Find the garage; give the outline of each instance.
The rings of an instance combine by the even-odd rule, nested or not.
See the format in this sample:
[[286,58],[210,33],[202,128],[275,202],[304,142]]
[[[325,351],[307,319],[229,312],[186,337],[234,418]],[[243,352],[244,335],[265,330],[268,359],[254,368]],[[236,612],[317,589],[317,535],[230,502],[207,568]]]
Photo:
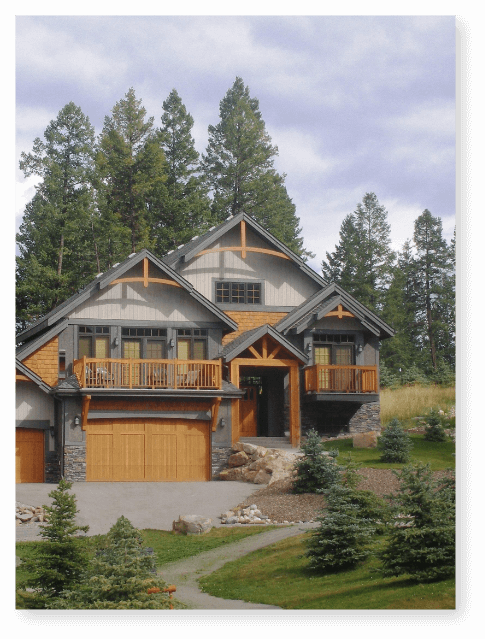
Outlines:
[[103,419],[89,420],[86,426],[86,481],[124,481],[128,482],[141,481],[153,482],[170,481],[210,481],[210,422],[206,421],[177,419],[131,419]]
[[17,428],[16,431],[16,483],[43,483],[44,479],[44,430],[39,429]]

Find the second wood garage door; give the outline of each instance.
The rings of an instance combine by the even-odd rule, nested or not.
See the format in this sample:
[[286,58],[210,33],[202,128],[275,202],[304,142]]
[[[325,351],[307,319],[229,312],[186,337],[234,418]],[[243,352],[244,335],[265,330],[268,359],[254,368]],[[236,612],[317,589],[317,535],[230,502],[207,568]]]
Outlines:
[[209,434],[210,422],[192,420],[120,419],[88,421],[86,441],[86,481],[206,481],[210,479],[210,445]]

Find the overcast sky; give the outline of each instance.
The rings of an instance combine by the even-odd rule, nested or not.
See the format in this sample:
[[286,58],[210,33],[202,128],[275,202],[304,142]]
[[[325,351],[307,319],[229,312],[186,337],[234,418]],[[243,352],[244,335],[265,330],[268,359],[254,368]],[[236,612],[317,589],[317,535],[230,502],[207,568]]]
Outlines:
[[[414,221],[426,208],[442,219],[446,239],[452,238],[455,218],[455,17],[390,17],[276,16],[272,17],[70,16],[21,16],[16,18],[16,166],[22,151],[30,152],[34,138],[42,136],[47,125],[70,100],[76,103],[90,119],[99,135],[105,117],[131,86],[159,127],[163,102],[174,87],[196,122],[193,130],[197,151],[205,152],[208,126],[219,121],[219,103],[238,75],[259,100],[261,113],[273,142],[280,151],[275,163],[278,172],[287,174],[286,185],[300,219],[305,247],[317,254],[310,264],[318,272],[326,251],[334,250],[343,218],[353,210],[366,192],[374,192],[388,211],[393,245],[397,250],[412,235]],[[17,170],[16,227],[20,223],[25,204],[33,196],[33,181]]]

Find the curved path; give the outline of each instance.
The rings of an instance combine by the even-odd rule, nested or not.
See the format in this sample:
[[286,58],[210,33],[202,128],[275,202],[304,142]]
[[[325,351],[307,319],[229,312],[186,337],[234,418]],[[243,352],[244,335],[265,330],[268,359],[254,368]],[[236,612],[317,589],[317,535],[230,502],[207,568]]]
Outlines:
[[318,525],[308,523],[295,525],[264,532],[207,552],[179,561],[164,565],[159,572],[167,584],[174,584],[177,589],[173,596],[193,609],[218,610],[282,610],[278,606],[250,603],[240,600],[229,600],[215,597],[200,591],[197,580],[221,568],[224,564],[235,560],[247,554],[286,538],[298,535]]

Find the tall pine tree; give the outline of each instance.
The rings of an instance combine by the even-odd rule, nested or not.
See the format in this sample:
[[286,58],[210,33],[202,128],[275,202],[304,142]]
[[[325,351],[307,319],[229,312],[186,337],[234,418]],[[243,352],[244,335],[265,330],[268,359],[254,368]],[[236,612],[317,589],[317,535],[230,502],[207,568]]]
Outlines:
[[154,212],[156,241],[156,251],[161,255],[190,240],[193,236],[202,232],[210,226],[210,202],[205,184],[200,174],[199,155],[195,148],[191,132],[194,121],[174,88],[163,104],[162,127],[160,131],[160,142],[166,158],[168,175],[166,185],[167,195],[162,208]]
[[128,242],[120,237],[120,244],[114,252],[114,257],[123,258],[129,253],[145,248],[153,249],[154,241],[152,231],[153,219],[166,197],[166,164],[159,137],[154,128],[154,117],[146,118],[146,111],[140,100],[136,98],[134,90],[130,88],[125,97],[114,106],[110,117],[106,117],[99,144],[100,148],[97,158],[97,168],[100,180],[99,191],[101,215],[116,226],[118,222],[129,230]]
[[207,150],[202,164],[208,185],[213,193],[213,212],[216,220],[220,221],[243,211],[252,216],[297,254],[305,259],[313,255],[304,249],[295,207],[288,195],[284,183],[285,176],[279,175],[274,168],[274,159],[279,151],[272,143],[259,110],[259,100],[251,97],[248,88],[238,76],[220,103],[220,122],[215,126],[209,126],[209,138]]
[[56,119],[50,122],[44,133],[44,139],[36,138],[31,153],[21,153],[20,167],[26,177],[36,175],[42,179],[31,202],[27,205],[17,238],[19,254],[17,261],[17,325],[21,328],[52,309],[69,296],[96,273],[96,262],[93,258],[93,246],[91,228],[94,206],[92,189],[94,146],[94,129],[79,107],[70,102],[59,113]]
[[322,261],[322,270],[324,277],[338,283],[352,294],[362,303],[374,311],[380,311],[384,303],[385,292],[390,282],[395,255],[391,248],[390,233],[390,226],[387,220],[387,210],[378,201],[377,196],[373,193],[366,193],[354,212],[345,218],[340,231],[340,244],[333,253],[327,255],[327,261]]

